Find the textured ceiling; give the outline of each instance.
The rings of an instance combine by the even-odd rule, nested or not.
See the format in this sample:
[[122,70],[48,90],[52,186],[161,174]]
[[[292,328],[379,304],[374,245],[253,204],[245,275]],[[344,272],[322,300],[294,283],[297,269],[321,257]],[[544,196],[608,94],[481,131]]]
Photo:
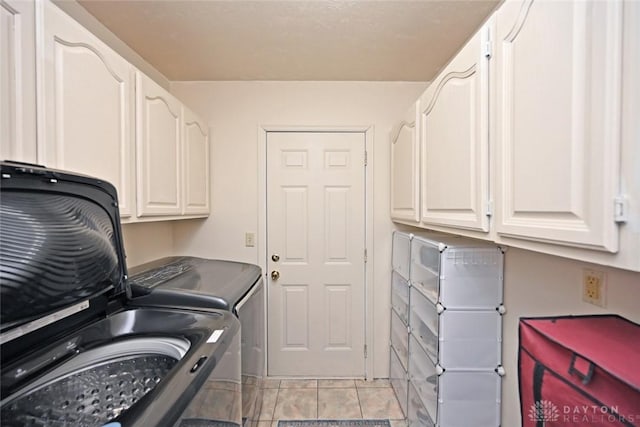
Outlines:
[[207,0],[203,1],[169,0],[120,1],[108,0],[78,0],[81,5],[147,61],[172,81],[220,80],[350,80],[373,81],[429,81],[448,60],[478,28],[495,7],[499,0],[329,1],[271,1]]

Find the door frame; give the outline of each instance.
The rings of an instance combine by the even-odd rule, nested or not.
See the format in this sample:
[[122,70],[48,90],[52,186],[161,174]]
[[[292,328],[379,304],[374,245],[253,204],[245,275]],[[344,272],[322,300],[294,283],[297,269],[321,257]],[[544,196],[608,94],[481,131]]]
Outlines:
[[[269,132],[337,132],[360,133],[364,134],[365,140],[365,235],[365,248],[367,256],[365,264],[365,277],[364,290],[365,294],[364,309],[364,337],[366,349],[364,364],[364,376],[366,380],[373,379],[373,339],[374,275],[373,267],[374,263],[373,239],[374,235],[373,214],[374,209],[373,198],[373,143],[374,129],[373,125],[357,126],[292,126],[258,125],[258,234],[258,264],[262,270],[266,285],[269,281],[267,268],[267,136]],[[265,336],[268,336],[268,308],[269,289],[267,285],[265,303]],[[268,348],[265,352],[265,371],[268,377],[267,365]],[[268,339],[265,346],[269,346]]]

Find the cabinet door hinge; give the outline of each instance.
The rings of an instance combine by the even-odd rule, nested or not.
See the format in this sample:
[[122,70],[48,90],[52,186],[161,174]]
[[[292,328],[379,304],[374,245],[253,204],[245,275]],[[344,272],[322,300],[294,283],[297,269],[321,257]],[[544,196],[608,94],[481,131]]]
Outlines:
[[368,164],[368,153],[366,150],[364,153],[364,166],[367,166]]
[[485,32],[486,30],[486,35],[483,44],[482,48],[483,52],[483,56],[488,59],[491,59],[492,55],[492,35],[490,29],[491,28],[487,26]]
[[364,346],[364,358],[366,359],[368,356],[368,349],[366,343]]
[[364,263],[367,263],[368,261],[368,252],[366,248],[364,250]]
[[488,200],[485,204],[485,215],[489,217],[491,217],[493,214],[493,202],[492,200]]
[[492,55],[492,45],[491,40],[486,40],[484,43],[483,52],[483,56],[488,59],[491,59]]
[[617,223],[624,223],[628,221],[628,199],[626,195],[619,195],[614,198],[614,221]]

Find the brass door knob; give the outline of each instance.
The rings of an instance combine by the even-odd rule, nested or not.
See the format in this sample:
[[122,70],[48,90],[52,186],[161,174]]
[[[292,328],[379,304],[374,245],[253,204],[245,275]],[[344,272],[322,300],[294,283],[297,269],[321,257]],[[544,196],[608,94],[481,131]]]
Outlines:
[[278,262],[280,258],[281,257],[277,254],[273,254],[271,258],[273,262]]
[[279,271],[275,270],[271,272],[271,279],[275,281],[276,279],[277,281],[280,276],[280,275]]

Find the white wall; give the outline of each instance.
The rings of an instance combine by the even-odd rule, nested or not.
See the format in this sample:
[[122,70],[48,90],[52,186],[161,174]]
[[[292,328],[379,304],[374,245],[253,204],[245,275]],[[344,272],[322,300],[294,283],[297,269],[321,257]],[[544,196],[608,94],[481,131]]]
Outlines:
[[[503,319],[503,363],[507,373],[503,380],[502,425],[512,427],[520,425],[519,395],[517,377],[518,321],[520,317],[533,316],[604,313],[615,313],[640,324],[640,273],[604,267],[513,248],[509,248],[506,253],[505,264],[504,290],[506,313]],[[607,284],[606,308],[602,308],[585,303],[581,300],[583,268],[592,268],[605,271]]]
[[123,232],[123,237],[128,268],[136,266],[155,259],[173,255],[174,253],[173,222],[163,222],[138,223],[130,224],[123,224],[122,228]]
[[315,126],[374,126],[374,152],[369,154],[374,176],[374,253],[370,260],[374,265],[375,272],[373,316],[375,320],[374,352],[374,376],[385,378],[388,374],[390,251],[391,223],[389,217],[389,157],[388,132],[393,124],[426,87],[426,83],[364,82],[174,82],[171,91],[207,121],[212,130],[212,216],[205,221],[181,221],[175,224],[175,248],[177,253],[258,263],[258,246],[249,249],[243,245],[245,232],[258,232],[258,155],[258,130],[260,125]]

